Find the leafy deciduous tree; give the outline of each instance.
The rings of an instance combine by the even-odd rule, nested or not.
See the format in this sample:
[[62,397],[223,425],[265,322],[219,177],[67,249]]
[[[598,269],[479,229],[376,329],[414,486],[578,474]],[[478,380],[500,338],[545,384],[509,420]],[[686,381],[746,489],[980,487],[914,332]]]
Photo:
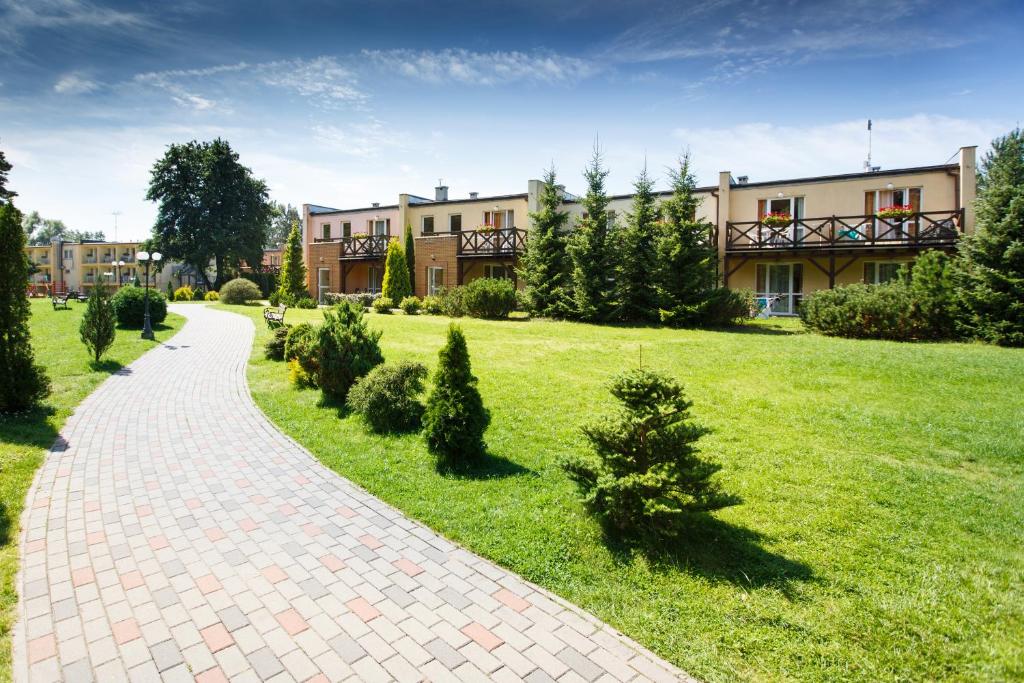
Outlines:
[[294,224],[301,223],[301,217],[297,208],[289,204],[274,203],[271,209],[271,219],[266,238],[265,248],[276,248],[284,244],[288,237]]
[[15,191],[9,190],[6,186],[8,179],[8,174],[12,168],[11,164],[7,160],[5,155],[2,149],[0,149],[0,205],[10,202],[17,194]]
[[[185,262],[203,277],[207,289],[218,289],[243,258],[247,263],[260,263],[272,212],[266,184],[252,176],[250,169],[239,163],[238,156],[226,141],[218,138],[210,142],[193,141],[183,144],[171,144],[163,157],[154,164],[146,199],[159,202],[157,219],[153,229],[153,237],[165,255]],[[215,264],[215,283],[210,283],[206,271],[211,259]]]

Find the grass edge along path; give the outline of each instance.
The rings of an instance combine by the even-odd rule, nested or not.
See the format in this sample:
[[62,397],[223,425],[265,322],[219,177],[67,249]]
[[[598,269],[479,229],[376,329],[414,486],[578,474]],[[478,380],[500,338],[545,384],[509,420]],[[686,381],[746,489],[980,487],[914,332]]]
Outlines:
[[85,309],[85,303],[70,303],[68,310],[53,310],[49,299],[33,299],[30,323],[36,360],[45,367],[52,383],[52,391],[42,409],[19,415],[0,415],[0,683],[4,683],[12,678],[11,630],[17,618],[17,595],[15,580],[20,564],[20,518],[27,492],[34,481],[35,473],[66,420],[78,404],[112,374],[129,364],[151,348],[170,339],[184,324],[184,317],[169,313],[165,321],[154,328],[156,341],[140,339],[140,330],[118,328],[114,345],[98,364],[93,364],[79,337],[79,323]]

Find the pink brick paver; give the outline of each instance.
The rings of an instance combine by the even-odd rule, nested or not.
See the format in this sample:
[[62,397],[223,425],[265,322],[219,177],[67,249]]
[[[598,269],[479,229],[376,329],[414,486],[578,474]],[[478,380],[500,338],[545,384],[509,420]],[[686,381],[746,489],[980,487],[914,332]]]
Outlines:
[[246,366],[255,331],[250,318],[200,305],[177,305],[171,309],[189,319],[181,332],[109,378],[75,410],[40,468],[22,514],[19,618],[13,633],[15,681],[140,680],[500,680],[693,680],[578,608],[442,538],[326,468],[272,425],[252,402],[246,383]]

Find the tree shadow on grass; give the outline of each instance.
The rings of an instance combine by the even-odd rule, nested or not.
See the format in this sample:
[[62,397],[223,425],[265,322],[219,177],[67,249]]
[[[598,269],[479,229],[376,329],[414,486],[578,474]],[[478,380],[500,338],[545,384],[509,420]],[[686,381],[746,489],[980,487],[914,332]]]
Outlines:
[[536,472],[504,457],[487,451],[479,460],[469,463],[457,464],[442,460],[438,460],[436,467],[437,473],[451,478],[480,480],[491,479],[499,479],[527,475],[535,475]]
[[0,547],[6,546],[10,540],[10,531],[13,525],[13,521],[10,516],[7,506],[3,501],[0,501]]
[[119,362],[111,359],[96,361],[89,361],[89,366],[91,370],[98,372],[105,372],[109,374],[130,374],[131,371]]
[[708,331],[723,332],[738,334],[780,336],[793,336],[806,333],[803,329],[777,325],[767,324],[744,324],[725,327],[711,328],[707,328]]
[[0,443],[27,445],[47,449],[53,447],[58,437],[58,433],[50,422],[48,418],[56,412],[51,406],[45,405],[29,410],[16,413],[0,413]]
[[674,539],[633,538],[624,539],[605,530],[604,542],[618,562],[629,563],[635,555],[642,554],[657,572],[678,571],[700,576],[712,582],[727,582],[749,588],[773,587],[792,599],[791,584],[814,579],[810,565],[769,551],[763,545],[769,539],[759,532],[722,521],[708,513],[694,514],[688,528]]

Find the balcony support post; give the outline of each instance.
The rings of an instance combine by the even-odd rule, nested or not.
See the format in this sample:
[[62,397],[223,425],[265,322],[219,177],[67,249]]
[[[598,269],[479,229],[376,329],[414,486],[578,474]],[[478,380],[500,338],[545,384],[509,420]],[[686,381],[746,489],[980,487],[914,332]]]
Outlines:
[[829,289],[833,289],[835,287],[836,275],[836,262],[834,253],[829,253]]

